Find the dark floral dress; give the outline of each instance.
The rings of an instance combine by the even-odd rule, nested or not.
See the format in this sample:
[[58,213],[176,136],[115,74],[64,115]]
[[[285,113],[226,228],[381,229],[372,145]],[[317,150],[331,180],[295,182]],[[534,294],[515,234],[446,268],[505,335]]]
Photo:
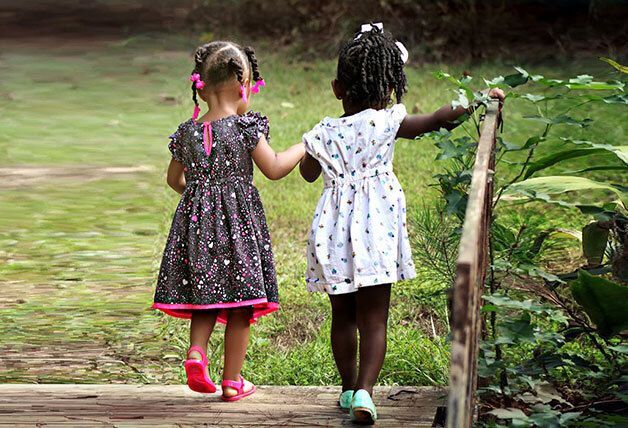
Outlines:
[[176,210],[162,259],[153,307],[175,317],[190,318],[193,310],[221,310],[217,321],[226,322],[228,308],[253,307],[251,322],[279,308],[277,283],[270,238],[263,207],[257,190],[253,184],[253,162],[250,154],[263,134],[268,138],[268,119],[253,111],[241,116],[233,115],[211,122],[213,144],[209,158],[203,145],[203,125],[191,119],[181,124],[171,138],[169,146],[173,158],[184,165],[186,186]]

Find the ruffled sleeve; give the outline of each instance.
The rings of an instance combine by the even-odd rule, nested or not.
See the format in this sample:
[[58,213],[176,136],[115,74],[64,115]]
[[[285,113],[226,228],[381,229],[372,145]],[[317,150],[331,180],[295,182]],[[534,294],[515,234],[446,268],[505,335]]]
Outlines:
[[239,124],[242,130],[245,146],[249,151],[253,151],[256,147],[262,135],[266,137],[266,140],[270,142],[269,129],[269,119],[257,112],[248,112],[239,118]]
[[183,152],[182,133],[181,124],[174,133],[169,136],[170,140],[169,145],[168,143],[168,148],[172,155],[172,158],[181,163],[183,163]]
[[388,125],[395,135],[396,135],[399,128],[401,124],[407,115],[406,107],[402,104],[394,104],[390,109],[386,109],[386,113],[387,117]]
[[318,154],[316,148],[316,147],[321,140],[320,125],[316,125],[313,129],[302,135],[302,141],[304,144],[306,152],[312,156],[316,158]]

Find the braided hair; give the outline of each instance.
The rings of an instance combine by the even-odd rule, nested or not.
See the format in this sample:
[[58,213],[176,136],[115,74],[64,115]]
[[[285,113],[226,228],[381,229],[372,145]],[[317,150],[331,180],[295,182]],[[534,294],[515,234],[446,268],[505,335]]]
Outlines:
[[370,31],[359,33],[341,48],[339,56],[337,71],[337,79],[345,89],[347,100],[351,103],[372,107],[383,108],[391,102],[391,93],[394,91],[397,102],[401,102],[402,97],[406,90],[407,81],[403,68],[404,63],[399,49],[390,33],[386,32],[373,25]]
[[[250,75],[255,82],[262,80],[254,50],[250,46],[242,47],[236,43],[225,41],[215,41],[203,45],[197,48],[194,55],[195,64],[192,73],[198,73],[206,84],[216,85],[231,80],[234,76],[238,82],[243,85],[246,78],[245,74]],[[198,105],[196,82],[192,82],[192,98],[196,106]]]

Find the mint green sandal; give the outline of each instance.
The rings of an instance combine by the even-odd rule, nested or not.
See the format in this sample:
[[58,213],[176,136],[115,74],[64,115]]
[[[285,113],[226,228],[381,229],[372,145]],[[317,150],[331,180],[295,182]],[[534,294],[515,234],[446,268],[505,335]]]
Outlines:
[[375,406],[369,393],[365,390],[359,390],[354,393],[350,409],[351,420],[356,424],[369,425],[374,424],[377,419],[377,414]]
[[342,392],[339,397],[338,403],[341,408],[347,410],[351,407],[351,403],[353,398],[354,392],[353,390],[347,390],[343,392]]

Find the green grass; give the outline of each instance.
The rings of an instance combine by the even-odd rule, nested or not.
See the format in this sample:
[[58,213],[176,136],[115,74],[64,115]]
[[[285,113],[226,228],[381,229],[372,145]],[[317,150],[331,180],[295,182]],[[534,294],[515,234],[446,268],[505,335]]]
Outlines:
[[[104,361],[83,373],[61,366],[35,372],[12,368],[0,372],[0,382],[181,382],[181,360],[186,347],[187,323],[150,310],[156,273],[177,196],[165,186],[165,169],[169,159],[167,137],[192,111],[187,78],[193,41],[171,37],[137,38],[125,42],[107,41],[74,44],[46,42],[45,46],[6,43],[0,58],[0,166],[50,166],[59,168],[85,166],[150,166],[152,171],[122,176],[105,176],[93,181],[55,179],[32,185],[0,188],[0,285],[3,289],[0,311],[0,351],[79,350],[93,345],[103,352],[93,360]],[[259,321],[254,330],[245,370],[258,384],[327,384],[339,382],[329,347],[330,312],[326,296],[307,294],[303,281],[305,241],[309,224],[322,184],[307,185],[295,172],[281,182],[270,182],[257,173],[256,182],[265,205],[275,249],[282,310]],[[419,279],[395,285],[390,326],[388,355],[380,380],[387,384],[443,385],[447,382],[448,351],[444,296],[434,292],[442,289],[421,266]],[[259,52],[260,64],[268,85],[254,100],[253,108],[271,117],[271,145],[280,150],[293,144],[324,116],[342,113],[329,87],[335,65],[330,61],[292,62],[278,54]],[[434,161],[435,150],[429,141],[398,141],[394,167],[406,191],[410,220],[421,206],[432,203],[436,196],[431,177],[440,167]],[[409,110],[430,111],[447,102],[453,96],[445,84],[434,79],[432,73],[445,66],[434,65],[408,69],[410,90],[405,100]],[[518,106],[506,112],[506,128],[509,138],[519,142],[535,125],[519,119],[529,112]],[[626,116],[606,117],[595,137],[605,141],[622,141]],[[555,76],[580,73],[581,65],[554,64],[537,71]],[[473,73],[489,76],[511,72],[503,64],[484,64]],[[213,375],[219,370],[220,332],[210,341],[214,356]],[[581,219],[559,211],[556,215],[577,224]]]

